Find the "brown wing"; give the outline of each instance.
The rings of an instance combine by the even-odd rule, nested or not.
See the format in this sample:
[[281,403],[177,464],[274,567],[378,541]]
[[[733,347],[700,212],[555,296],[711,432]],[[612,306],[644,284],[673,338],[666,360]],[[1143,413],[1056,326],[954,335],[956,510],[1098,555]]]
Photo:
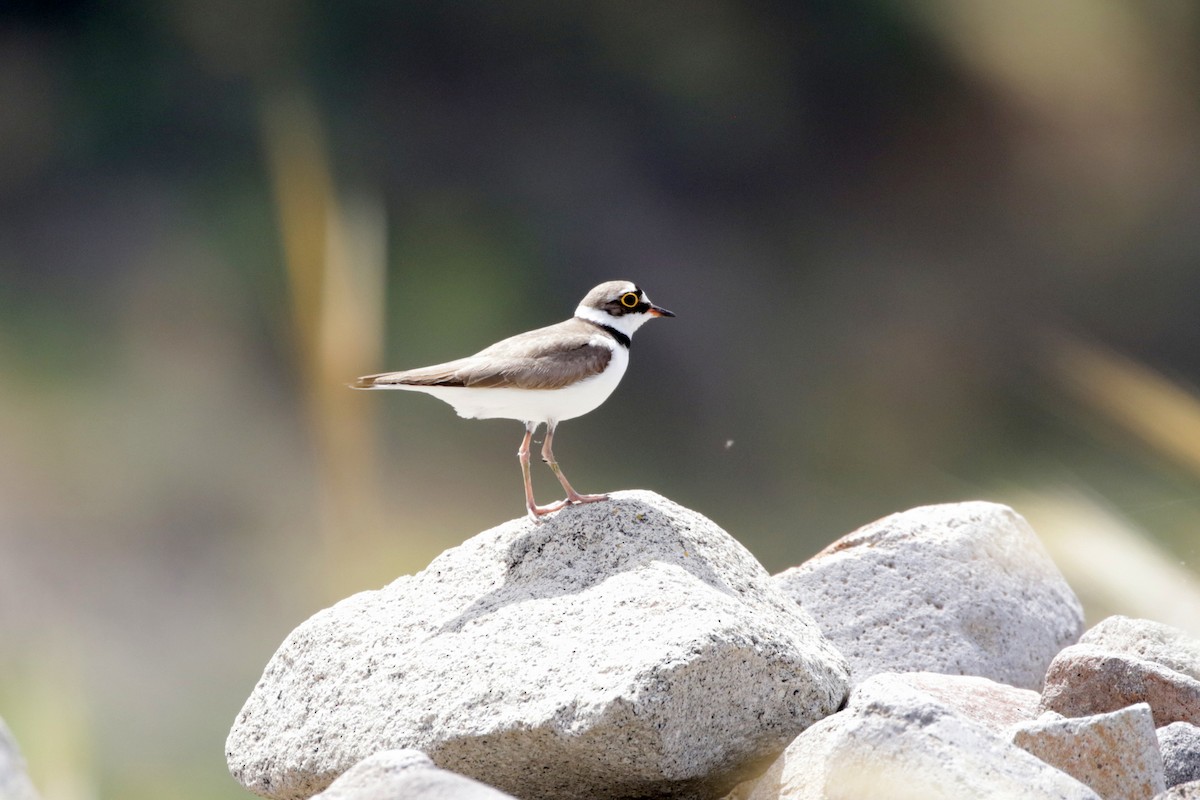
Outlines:
[[433,366],[360,378],[353,384],[358,388],[386,387],[390,385],[445,386],[484,388],[508,387],[526,389],[558,389],[584,378],[600,373],[611,361],[612,351],[603,345],[592,343],[596,333],[595,327],[585,322],[573,319],[559,324],[517,335],[501,341],[472,356]]

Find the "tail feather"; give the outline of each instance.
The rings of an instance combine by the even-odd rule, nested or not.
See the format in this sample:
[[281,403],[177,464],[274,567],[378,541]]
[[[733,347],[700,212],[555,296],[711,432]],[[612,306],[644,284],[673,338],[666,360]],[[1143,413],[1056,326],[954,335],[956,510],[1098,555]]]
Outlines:
[[418,369],[369,375],[357,378],[350,386],[357,389],[377,389],[438,386],[464,386],[463,378],[458,374],[459,363],[447,364]]
[[349,386],[356,389],[373,389],[390,388],[410,383],[405,373],[397,372],[388,372],[358,377]]

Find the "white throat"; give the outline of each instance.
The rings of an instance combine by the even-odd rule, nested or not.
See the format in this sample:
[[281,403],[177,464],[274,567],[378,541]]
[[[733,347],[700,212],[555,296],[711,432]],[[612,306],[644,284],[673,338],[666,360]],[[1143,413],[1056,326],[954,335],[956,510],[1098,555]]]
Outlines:
[[614,328],[629,337],[649,319],[650,315],[646,313],[628,314],[616,317],[592,307],[581,305],[575,310],[575,317],[589,321],[599,325]]

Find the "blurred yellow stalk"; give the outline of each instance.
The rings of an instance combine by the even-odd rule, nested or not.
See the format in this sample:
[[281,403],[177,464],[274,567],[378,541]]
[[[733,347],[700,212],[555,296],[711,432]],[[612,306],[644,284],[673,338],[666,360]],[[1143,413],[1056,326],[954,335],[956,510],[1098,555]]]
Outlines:
[[1143,365],[1096,345],[1065,337],[1059,337],[1050,342],[1048,363],[1053,378],[1076,398],[1122,426],[1154,450],[1165,455],[1200,476],[1200,402],[1196,394]]
[[1019,494],[1006,499],[1029,520],[1087,609],[1089,626],[1112,614],[1150,619],[1169,624],[1200,638],[1200,577],[1156,543],[1152,537],[1098,499],[1079,489],[1064,486],[1034,493]]
[[356,564],[371,560],[380,541],[382,516],[376,484],[377,466],[371,406],[346,386],[354,377],[379,366],[384,301],[386,222],[381,202],[362,198],[340,203],[330,168],[322,126],[312,106],[298,94],[270,97],[264,107],[263,131],[288,277],[295,341],[310,425],[317,456],[320,527],[324,551],[314,566],[334,598],[355,587]]
[[[1159,620],[1200,636],[1200,580],[1193,569],[1156,543],[1154,538],[1095,497],[1072,487],[1025,494],[1012,501],[1042,536],[1072,586],[1076,589],[1093,617],[1117,613]],[[1074,399],[1131,434],[1150,451],[1200,476],[1200,401],[1196,393],[1144,365],[1101,346],[1062,334],[1044,340],[1042,365],[1052,381]]]

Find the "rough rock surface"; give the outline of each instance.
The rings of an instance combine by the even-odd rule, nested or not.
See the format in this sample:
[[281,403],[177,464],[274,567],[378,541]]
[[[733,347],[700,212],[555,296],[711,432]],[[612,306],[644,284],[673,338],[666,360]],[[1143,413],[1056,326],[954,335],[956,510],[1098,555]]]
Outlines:
[[894,674],[895,679],[926,694],[972,721],[979,723],[998,733],[1005,733],[1015,724],[1034,720],[1038,715],[1040,696],[1037,692],[1001,684],[984,678],[924,672]]
[[1172,787],[1165,792],[1157,796],[1154,800],[1200,800],[1200,781],[1195,781],[1184,784],[1180,784]]
[[1155,725],[1161,727],[1176,721],[1200,723],[1200,682],[1152,661],[1099,648],[1095,645],[1079,644],[1064,649],[1052,662],[1047,672],[1042,694],[1042,707],[1062,714],[1067,717],[1081,717],[1117,710],[1136,703],[1148,703],[1153,713]]
[[1168,787],[1190,782],[1200,781],[1200,727],[1184,722],[1174,722],[1157,730],[1159,748],[1163,759],[1165,780]]
[[1109,651],[1127,654],[1157,663],[1200,681],[1200,642],[1178,629],[1155,621],[1111,615],[1084,633],[1079,640],[1079,644],[1090,644]]
[[1106,800],[1149,800],[1166,789],[1162,760],[1159,753],[1152,714],[1148,705],[1140,703],[1117,711],[1075,719],[1056,717],[1018,724],[1013,733],[1014,743],[1042,760],[1085,783]]
[[617,492],[611,501],[569,508],[536,523],[524,518],[490,529],[443,553],[421,572],[349,598],[307,620],[284,641],[234,723],[227,742],[227,759],[234,776],[252,791],[281,800],[311,796],[359,761],[383,749],[423,750],[437,765],[528,799],[556,797],[717,797],[775,756],[799,733],[843,704],[848,682],[845,662],[806,613],[776,588],[762,566],[735,540],[708,519],[649,492]]
[[378,753],[360,762],[339,777],[324,791],[314,796],[312,800],[516,800],[512,796],[471,779],[436,767],[428,757],[418,751],[408,750],[390,750]]
[[1025,800],[1097,800],[1098,795],[1082,783],[1013,745],[1006,737],[972,721],[922,691],[913,688],[903,675],[879,674],[863,682],[855,690],[846,709],[812,726],[797,738],[760,778],[738,786],[728,800],[862,800],[867,797],[894,800],[966,800],[972,798],[1021,798]]
[[1057,652],[1077,639],[1084,623],[1080,603],[1026,521],[1008,507],[982,501],[922,507],[890,516],[848,534],[805,563],[775,576],[779,585],[817,619],[823,631],[850,660],[852,679],[856,683],[876,673],[925,671],[979,676],[1022,688],[1038,689],[1048,664]]
[[27,774],[24,760],[14,738],[4,721],[0,719],[0,800],[37,800],[38,794]]

